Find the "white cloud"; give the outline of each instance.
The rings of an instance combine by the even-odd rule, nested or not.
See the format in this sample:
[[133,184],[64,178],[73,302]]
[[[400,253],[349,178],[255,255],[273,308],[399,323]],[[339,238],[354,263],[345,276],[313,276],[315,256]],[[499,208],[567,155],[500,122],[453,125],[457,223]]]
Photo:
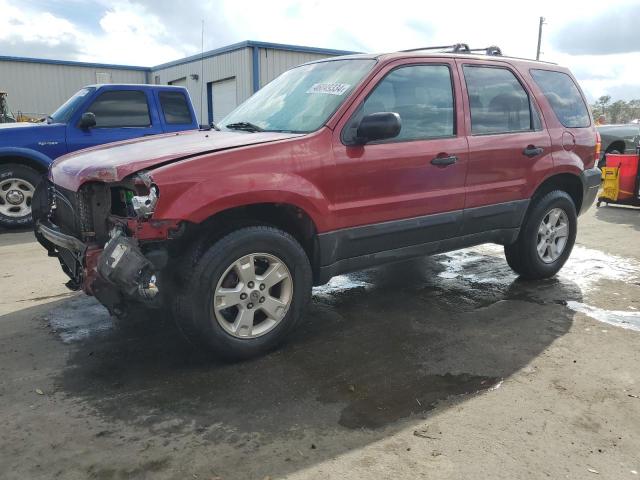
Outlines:
[[[24,6],[18,7],[8,0],[0,0],[0,41],[5,48],[17,48],[24,56],[24,44],[29,45],[34,57],[45,56],[50,51],[61,58],[83,61],[95,61],[120,64],[153,65],[171,59],[179,58],[187,53],[180,45],[166,40],[167,33],[161,20],[141,7],[127,1],[119,2],[111,2],[99,20],[100,31],[96,32],[85,29],[65,19],[48,12]],[[64,48],[56,48],[62,46],[68,48],[68,54],[64,55]],[[12,51],[0,52],[11,55]]]

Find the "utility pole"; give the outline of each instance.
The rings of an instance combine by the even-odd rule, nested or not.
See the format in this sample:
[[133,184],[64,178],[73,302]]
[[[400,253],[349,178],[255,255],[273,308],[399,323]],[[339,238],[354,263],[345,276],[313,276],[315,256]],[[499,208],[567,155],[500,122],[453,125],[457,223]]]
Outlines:
[[545,18],[541,16],[540,18],[539,16],[539,25],[538,38],[537,47],[536,60],[539,60],[540,56],[541,44],[542,33],[542,29],[544,22]]

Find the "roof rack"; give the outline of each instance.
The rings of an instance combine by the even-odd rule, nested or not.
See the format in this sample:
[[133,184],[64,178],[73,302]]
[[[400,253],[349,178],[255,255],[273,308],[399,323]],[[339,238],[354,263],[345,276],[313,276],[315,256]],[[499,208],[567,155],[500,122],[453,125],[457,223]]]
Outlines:
[[491,46],[483,48],[479,48],[471,49],[468,44],[462,43],[443,46],[433,46],[401,50],[401,52],[410,52],[430,50],[440,50],[440,53],[468,53],[483,52],[487,55],[492,56],[501,56],[502,54],[501,49],[497,46]]

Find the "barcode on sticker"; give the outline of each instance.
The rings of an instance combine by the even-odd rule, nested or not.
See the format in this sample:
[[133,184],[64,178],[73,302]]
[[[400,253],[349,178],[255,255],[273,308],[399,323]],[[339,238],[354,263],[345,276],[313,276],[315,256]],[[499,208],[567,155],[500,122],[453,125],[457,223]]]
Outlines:
[[350,85],[343,83],[315,83],[311,88],[306,91],[306,93],[325,94],[338,95],[342,95],[349,89]]

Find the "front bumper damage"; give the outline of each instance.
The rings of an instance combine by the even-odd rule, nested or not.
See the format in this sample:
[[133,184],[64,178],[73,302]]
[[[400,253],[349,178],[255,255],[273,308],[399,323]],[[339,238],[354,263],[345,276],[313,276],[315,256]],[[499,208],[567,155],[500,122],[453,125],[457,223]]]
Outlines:
[[71,279],[66,285],[73,290],[81,289],[86,293],[94,296],[115,315],[120,315],[125,311],[125,306],[133,302],[143,303],[149,306],[159,306],[159,278],[168,261],[167,249],[160,240],[163,233],[176,232],[177,222],[154,222],[144,226],[137,226],[134,231],[147,236],[154,234],[153,247],[144,252],[138,239],[127,235],[125,227],[117,226],[112,229],[109,239],[102,249],[97,245],[87,244],[73,236],[64,233],[55,225],[50,222],[38,221],[35,229],[36,233],[46,245],[51,255],[58,257],[63,268]]

